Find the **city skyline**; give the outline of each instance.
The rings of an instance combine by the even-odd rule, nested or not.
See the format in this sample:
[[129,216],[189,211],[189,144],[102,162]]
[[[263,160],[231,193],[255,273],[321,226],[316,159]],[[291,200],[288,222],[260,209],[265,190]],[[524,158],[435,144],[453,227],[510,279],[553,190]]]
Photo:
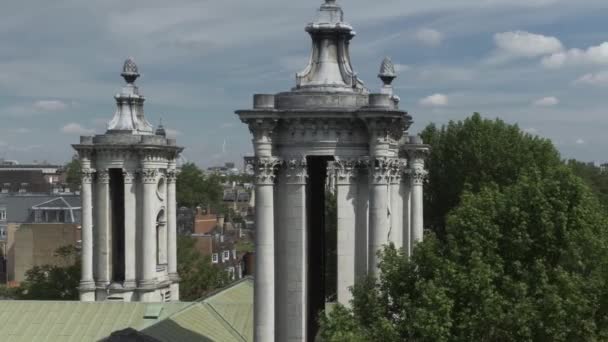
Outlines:
[[[249,131],[234,114],[234,109],[250,107],[252,92],[275,93],[295,86],[295,74],[306,66],[310,43],[302,23],[311,22],[321,1],[288,3],[276,0],[223,2],[175,1],[169,6],[161,1],[82,3],[72,0],[63,0],[46,9],[40,1],[6,5],[0,19],[0,121],[0,158],[61,163],[72,157],[70,146],[80,134],[102,134],[115,108],[112,96],[121,90],[120,65],[125,58],[133,55],[143,75],[137,82],[146,99],[146,115],[155,126],[161,121],[185,148],[184,157],[205,167],[235,160],[252,153]],[[608,41],[596,31],[602,23],[601,9],[608,8],[608,4],[592,0],[574,4],[561,0],[509,1],[497,0],[480,2],[471,0],[414,2],[386,1],[379,4],[355,0],[340,2],[346,12],[346,20],[361,34],[352,41],[353,66],[368,88],[376,92],[382,84],[376,77],[383,56],[391,56],[399,72],[394,89],[401,98],[401,107],[410,112],[415,122],[410,132],[415,133],[431,122],[442,124],[469,116],[474,112],[518,124],[525,131],[552,139],[564,158],[575,158],[585,161],[605,161],[603,148],[608,142],[604,132],[608,122],[604,109],[608,104],[604,93],[608,88]]]

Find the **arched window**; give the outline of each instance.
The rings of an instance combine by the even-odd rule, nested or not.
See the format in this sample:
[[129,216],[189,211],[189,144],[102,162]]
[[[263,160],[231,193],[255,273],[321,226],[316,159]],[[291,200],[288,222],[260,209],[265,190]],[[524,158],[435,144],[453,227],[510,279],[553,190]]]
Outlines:
[[157,216],[157,220],[156,224],[157,230],[157,265],[163,265],[167,264],[167,230],[166,223],[165,210],[161,209]]

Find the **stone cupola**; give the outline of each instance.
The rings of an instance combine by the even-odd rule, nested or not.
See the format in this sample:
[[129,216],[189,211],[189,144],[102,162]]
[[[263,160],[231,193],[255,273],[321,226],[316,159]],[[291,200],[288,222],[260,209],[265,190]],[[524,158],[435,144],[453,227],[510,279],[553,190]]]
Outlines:
[[134,83],[140,75],[137,66],[132,58],[128,58],[124,63],[121,75],[125,80],[127,84],[123,87],[121,92],[115,96],[117,108],[113,118],[108,124],[107,133],[127,133],[145,135],[149,135],[153,134],[153,126],[145,119],[143,106],[145,99],[139,92],[138,88]]
[[301,72],[296,75],[296,87],[294,91],[322,91],[368,93],[363,84],[358,78],[352,67],[349,50],[350,41],[356,34],[352,26],[345,22],[342,8],[333,0],[326,0],[319,10],[316,20],[306,26],[306,30],[312,38],[312,50],[310,60],[307,67]]

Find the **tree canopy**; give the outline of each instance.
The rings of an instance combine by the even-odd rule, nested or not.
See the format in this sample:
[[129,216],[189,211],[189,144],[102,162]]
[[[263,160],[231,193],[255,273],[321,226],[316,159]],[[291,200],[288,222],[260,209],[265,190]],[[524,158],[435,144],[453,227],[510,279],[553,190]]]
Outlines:
[[494,120],[483,119],[477,112],[463,121],[450,122],[445,126],[438,128],[432,124],[425,128],[421,134],[424,142],[430,145],[432,149],[428,162],[429,181],[425,188],[425,223],[441,236],[448,212],[459,204],[461,195],[466,189],[476,192],[486,185],[493,183],[500,187],[513,185],[523,170],[533,167],[543,174],[561,163],[559,154],[549,140],[523,133],[516,125],[510,125],[498,119]]
[[182,167],[177,180],[176,196],[178,205],[193,208],[200,206],[204,208],[208,208],[219,212],[223,212],[224,208],[222,201],[223,194],[223,190],[221,186],[221,178],[216,175],[205,175],[202,170],[192,163],[185,163]]
[[[322,317],[321,335],[324,341],[597,341],[608,340],[608,220],[597,198],[587,185],[559,160],[559,155],[548,140],[532,137],[501,121],[489,121],[475,115],[464,122],[452,123],[440,130],[431,126],[424,131],[435,155],[430,160],[430,179],[427,211],[438,229],[427,232],[425,240],[417,245],[411,258],[390,246],[383,252],[379,279],[366,279],[353,288],[352,309],[338,306],[327,316]],[[454,168],[454,184],[449,184],[450,168]],[[449,196],[448,200],[441,200],[440,195]],[[444,189],[433,181],[444,185]]]

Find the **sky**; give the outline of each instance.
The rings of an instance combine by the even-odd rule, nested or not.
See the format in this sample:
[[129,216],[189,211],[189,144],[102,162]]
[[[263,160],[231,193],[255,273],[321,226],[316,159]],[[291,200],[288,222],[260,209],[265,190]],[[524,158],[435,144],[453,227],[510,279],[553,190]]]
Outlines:
[[[232,161],[242,164],[242,157],[252,153],[250,132],[233,111],[252,107],[252,94],[285,91],[295,86],[295,73],[304,69],[310,52],[310,39],[303,27],[315,18],[322,0],[281,1],[277,0],[113,0],[93,1],[71,0],[25,0],[4,2],[0,14],[0,158],[42,162],[64,163],[74,155],[70,145],[79,141],[79,135],[102,134],[115,109],[114,97],[124,83],[119,75],[125,58],[134,57],[142,75],[137,83],[146,100],[146,118],[155,125],[161,122],[185,149],[183,158],[206,167]],[[524,131],[551,139],[565,158],[601,162],[608,161],[608,31],[605,21],[608,0],[381,0],[338,0],[345,13],[345,19],[358,31],[350,46],[354,69],[372,92],[381,88],[377,75],[382,58],[390,55],[400,75],[394,83],[402,107],[415,119],[410,133],[414,134],[430,123],[443,124],[468,117],[474,112],[518,124]]]

